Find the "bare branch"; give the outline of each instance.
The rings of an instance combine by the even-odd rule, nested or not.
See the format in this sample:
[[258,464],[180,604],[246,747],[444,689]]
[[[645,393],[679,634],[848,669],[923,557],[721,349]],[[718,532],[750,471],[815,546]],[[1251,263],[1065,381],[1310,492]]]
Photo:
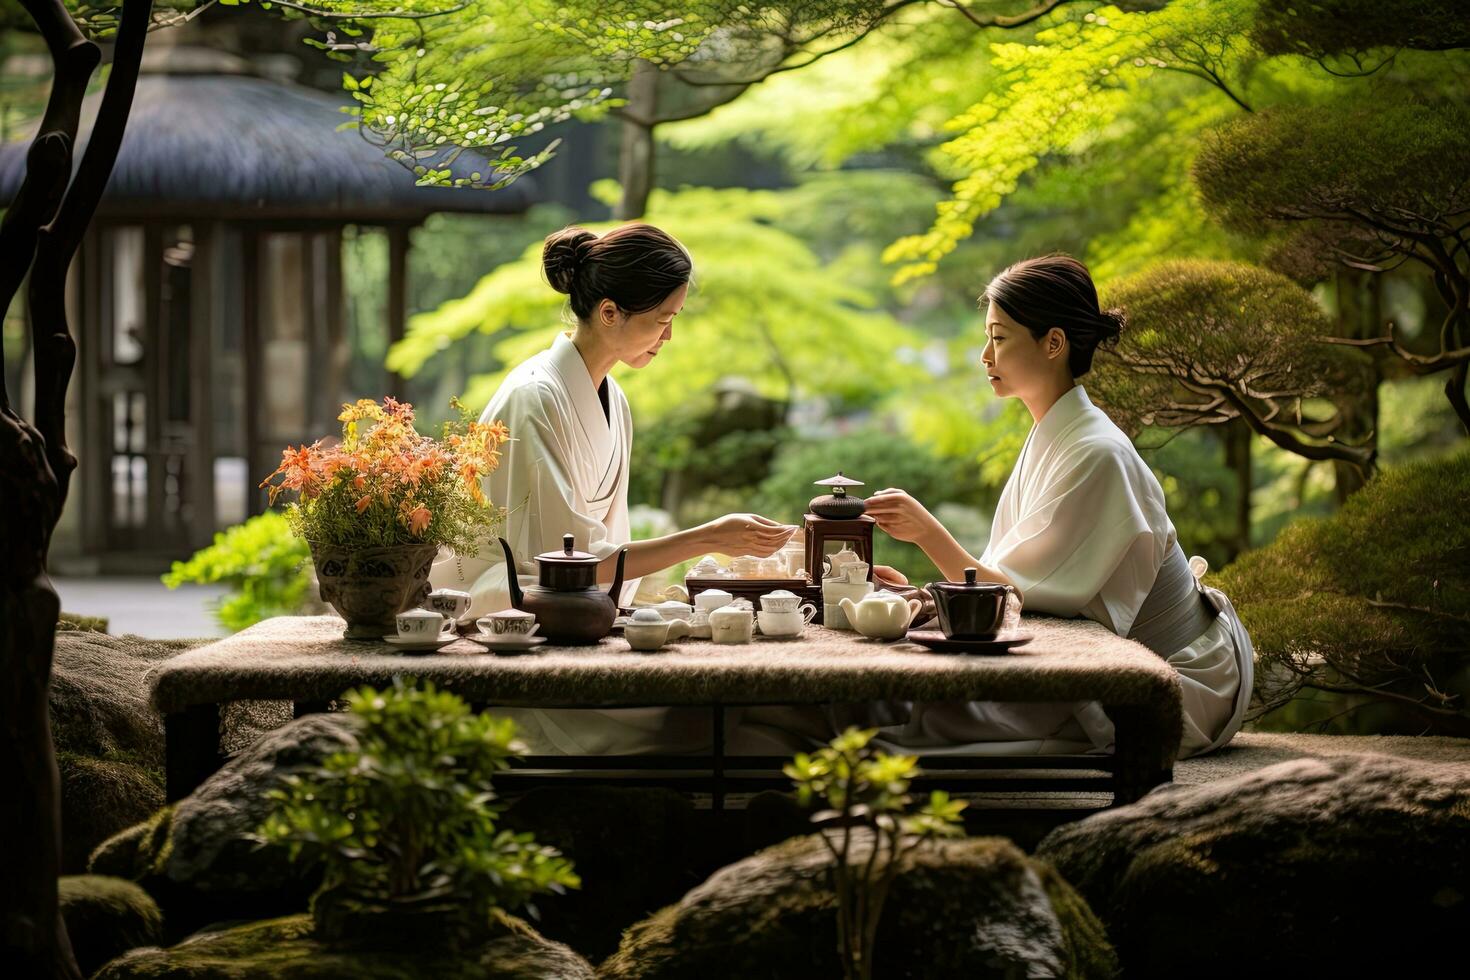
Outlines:
[[1037,20],[1061,6],[1074,0],[1045,0],[1032,9],[1013,15],[995,15],[983,17],[972,12],[959,0],[937,0],[940,6],[952,8],[977,27],[984,29],[993,27],[1007,29],[1023,26]]
[[329,11],[285,0],[270,0],[274,5],[300,12],[318,20],[355,20],[388,19],[418,20],[429,19],[450,14],[466,9],[470,4],[466,2],[440,10],[420,12],[411,12],[400,10],[381,12],[347,12]]

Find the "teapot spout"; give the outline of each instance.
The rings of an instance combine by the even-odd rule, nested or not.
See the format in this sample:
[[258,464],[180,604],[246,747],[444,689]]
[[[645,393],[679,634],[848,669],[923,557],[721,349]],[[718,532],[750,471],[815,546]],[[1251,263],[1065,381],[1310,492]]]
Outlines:
[[519,583],[516,562],[512,548],[503,537],[498,540],[504,551],[507,569],[507,583],[513,608],[523,610],[524,595]]
[[624,568],[628,549],[624,548],[619,550],[614,579],[609,592],[615,608],[620,606],[620,596],[624,578]]

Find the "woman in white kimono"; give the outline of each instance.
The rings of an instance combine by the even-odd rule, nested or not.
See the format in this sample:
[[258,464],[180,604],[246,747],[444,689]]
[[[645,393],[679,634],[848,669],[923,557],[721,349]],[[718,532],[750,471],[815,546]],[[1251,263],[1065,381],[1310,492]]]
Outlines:
[[[1054,255],[1016,263],[996,277],[981,300],[988,305],[983,363],[996,395],[1021,398],[1035,421],[1000,498],[987,549],[977,560],[915,498],[896,488],[869,497],[867,512],[893,537],[918,544],[948,580],[963,580],[965,567],[977,567],[980,579],[1015,586],[1029,611],[1089,619],[1151,648],[1175,668],[1182,682],[1184,724],[1181,758],[1223,746],[1241,726],[1253,679],[1253,647],[1227,596],[1198,582],[1204,559],[1186,560],[1168,515],[1162,488],[1127,436],[1091,401],[1076,379],[1087,374],[1097,345],[1115,341],[1124,323],[1120,313],[1100,310],[1095,287],[1084,265],[1071,257]],[[972,703],[912,704],[907,723],[884,728],[884,739],[905,746],[933,750],[1055,753],[1110,749],[1113,729],[1097,702],[1034,704]]]
[[[649,225],[634,222],[600,235],[572,227],[548,236],[543,249],[543,270],[552,288],[568,295],[575,328],[511,371],[485,408],[481,421],[501,420],[511,435],[498,468],[484,479],[489,499],[507,508],[504,536],[511,545],[523,586],[536,583],[535,554],[562,549],[563,535],[572,533],[577,549],[600,557],[599,581],[606,585],[614,578],[617,552],[627,547],[623,599],[633,596],[640,577],[708,552],[768,556],[781,548],[796,529],[752,514],[732,514],[698,527],[650,540],[630,541],[627,493],[632,424],[627,398],[608,372],[617,364],[644,369],[672,337],[672,323],[684,304],[693,265],[685,248],[668,234]],[[534,753],[586,754],[702,750],[709,742],[707,712],[631,709],[615,711],[513,711]],[[507,567],[497,541],[486,541],[476,559],[451,558],[437,563],[430,577],[434,587],[468,590],[473,599],[468,615],[476,617],[510,607]]]

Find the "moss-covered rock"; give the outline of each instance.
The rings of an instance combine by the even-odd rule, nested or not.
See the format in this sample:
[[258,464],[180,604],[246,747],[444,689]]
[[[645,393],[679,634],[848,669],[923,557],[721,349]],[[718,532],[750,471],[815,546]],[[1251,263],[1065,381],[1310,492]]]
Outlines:
[[538,896],[536,904],[541,913],[540,926],[547,936],[568,943],[589,957],[601,958],[616,949],[623,930],[648,914],[677,899],[704,876],[693,873],[693,804],[683,796],[668,789],[604,787],[550,788],[532,790],[511,804],[502,818],[505,828],[533,832],[539,843],[554,846],[573,861],[583,886],[566,894]]
[[149,705],[147,675],[156,665],[206,640],[156,640],[86,631],[69,631],[56,634],[49,700],[53,737],[58,751],[161,769],[163,762],[163,735],[161,719]]
[[109,875],[136,881],[163,875],[168,852],[168,837],[173,815],[173,806],[165,806],[146,819],[113,835],[95,848],[88,861],[88,871],[95,875]]
[[76,874],[85,870],[90,853],[102,842],[122,830],[147,819],[164,804],[162,773],[123,762],[106,761],[64,752],[57,757],[60,776],[62,827],[62,874]]
[[109,618],[75,614],[63,610],[58,616],[57,631],[61,632],[78,631],[87,631],[107,634],[109,623]]
[[301,877],[284,848],[262,848],[253,838],[273,805],[267,795],[284,777],[317,766],[327,755],[353,745],[356,722],[351,714],[310,714],[271,732],[227,762],[186,797],[176,802],[168,836],[169,852],[163,869],[171,881],[205,892],[221,894],[260,893],[295,888]]
[[[885,978],[1054,976],[1083,978],[1110,977],[1116,970],[1116,959],[1087,903],[1048,867],[1027,857],[1010,842],[997,837],[938,841],[908,854],[885,903],[875,948],[874,975]],[[722,869],[679,901],[629,929],[618,952],[601,966],[599,976],[622,979],[734,977],[801,978],[838,976],[835,898],[830,882],[831,856],[817,836],[789,840]],[[860,842],[855,857],[862,861],[868,849]]]
[[158,906],[142,888],[132,882],[106,876],[62,876],[59,880],[59,907],[76,958],[83,975],[91,975],[97,968],[127,950],[156,944],[163,939],[163,918]]
[[543,938],[521,920],[497,912],[483,941],[466,952],[450,956],[436,949],[401,950],[329,946],[313,939],[311,916],[302,914],[198,934],[173,947],[136,950],[107,964],[95,980],[238,980],[269,977],[273,980],[415,980],[441,977],[468,980],[592,980],[594,973],[588,962],[564,945]]
[[1449,937],[1462,935],[1470,922],[1470,776],[1463,766],[1434,765],[1374,754],[1291,761],[1210,784],[1159,788],[1139,802],[1062,827],[1044,839],[1037,851],[1083,894],[1104,921],[1130,976],[1237,975],[1252,962],[1283,976],[1432,976]]
[[268,734],[229,761],[188,796],[101,843],[91,855],[90,870],[136,880],[155,896],[168,915],[171,931],[192,929],[217,919],[262,918],[303,910],[320,879],[319,871],[304,871],[291,861],[286,849],[263,847],[253,838],[271,805],[267,795],[282,777],[319,763],[325,756],[351,743],[354,721],[346,714],[316,714],[296,720]]

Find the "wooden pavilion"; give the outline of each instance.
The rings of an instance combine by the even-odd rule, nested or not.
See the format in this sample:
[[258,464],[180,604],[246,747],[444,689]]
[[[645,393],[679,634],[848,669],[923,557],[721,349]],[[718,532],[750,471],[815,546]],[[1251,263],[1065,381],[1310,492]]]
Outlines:
[[[342,400],[381,393],[344,390],[348,348],[344,324],[341,243],[345,225],[386,228],[390,248],[387,325],[389,342],[403,336],[409,231],[433,212],[520,213],[531,204],[529,180],[496,192],[417,187],[413,175],[353,130],[339,131],[342,100],[317,91],[254,75],[246,62],[218,51],[160,48],[144,66],[125,139],[101,206],[70,274],[69,306],[80,353],[69,396],[70,439],[81,464],[52,552],[53,566],[80,571],[152,571],[208,543],[215,531],[244,519],[264,506],[256,484],[278,461],[281,447],[331,433]],[[20,186],[28,140],[0,145],[0,202],[9,202]],[[465,153],[455,169],[487,169],[484,159]],[[100,94],[87,99],[83,121],[94,116]]]

